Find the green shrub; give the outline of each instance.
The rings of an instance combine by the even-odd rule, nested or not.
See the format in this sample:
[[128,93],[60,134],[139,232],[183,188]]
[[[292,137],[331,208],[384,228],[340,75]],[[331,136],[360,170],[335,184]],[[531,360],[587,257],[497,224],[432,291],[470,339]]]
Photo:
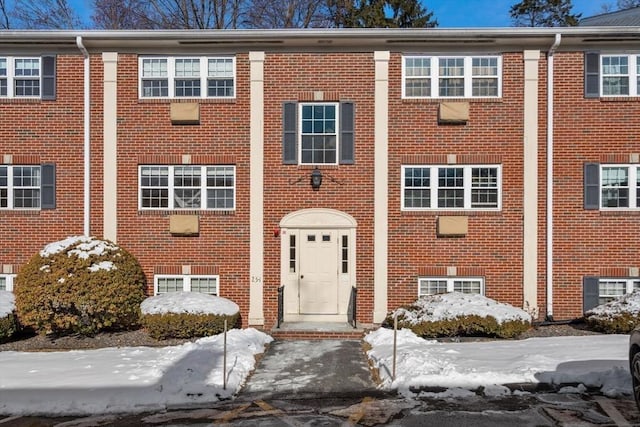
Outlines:
[[4,317],[0,318],[0,342],[6,341],[12,337],[16,333],[18,328],[16,320],[14,314],[9,314]]
[[232,315],[202,314],[184,313],[168,313],[166,314],[144,314],[142,317],[142,324],[149,335],[155,339],[180,338],[190,338],[207,336],[219,334],[224,331],[224,320],[227,319],[227,327],[230,329],[236,326],[239,318],[239,313]]
[[416,335],[427,338],[462,336],[480,336],[506,338],[513,338],[528,330],[531,326],[531,316],[520,309],[474,294],[454,293],[433,295],[422,297],[410,306],[402,307],[389,314],[385,321],[385,325],[393,325],[393,316],[397,314],[398,328],[407,328],[413,331]]
[[34,256],[18,273],[14,288],[17,315],[20,323],[42,334],[52,333],[56,334],[77,333],[84,335],[92,335],[101,331],[129,329],[138,325],[140,316],[139,305],[144,298],[145,276],[137,260],[125,250],[110,242],[82,236],[77,236],[45,246],[44,250]]
[[227,320],[227,328],[230,329],[236,326],[240,318],[238,305],[227,299],[211,295],[193,292],[171,292],[147,298],[141,305],[142,317],[142,325],[150,336],[156,339],[177,338],[192,338],[219,334],[224,331],[224,321]]
[[640,292],[636,291],[594,308],[585,313],[585,319],[590,329],[601,332],[615,334],[619,333],[624,334],[628,333],[636,327],[640,325]]

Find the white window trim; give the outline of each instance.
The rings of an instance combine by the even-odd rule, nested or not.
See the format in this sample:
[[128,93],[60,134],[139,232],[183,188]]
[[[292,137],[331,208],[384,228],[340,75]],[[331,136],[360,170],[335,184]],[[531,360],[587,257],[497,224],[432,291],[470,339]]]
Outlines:
[[[298,144],[298,153],[297,153],[300,165],[316,165],[320,166],[327,165],[339,165],[340,145],[341,144],[340,137],[340,102],[300,102],[298,105],[298,110],[297,115],[298,119],[296,125],[298,129],[297,140]],[[306,163],[302,161],[302,117],[303,106],[335,106],[335,119],[336,127],[335,131],[336,143],[336,161],[332,163]],[[332,135],[334,134],[315,134],[313,135]]]
[[[140,56],[138,63],[138,91],[140,99],[235,99],[237,92],[237,83],[236,60],[235,56],[216,55],[216,56],[197,56]],[[176,77],[175,72],[175,61],[178,59],[199,59],[200,63],[200,97],[175,97],[175,80],[180,78]],[[143,96],[143,59],[167,59],[167,65],[168,96]],[[208,59],[231,59],[232,64],[233,96],[208,96]],[[166,77],[150,77],[147,79],[156,80],[164,79]],[[184,79],[190,79],[188,76]]]
[[[598,284],[607,283],[614,283],[625,282],[626,290],[625,294],[633,293],[634,289],[634,282],[640,282],[640,278],[635,277],[631,278],[625,277],[619,278],[600,278]],[[598,289],[598,294],[599,298],[613,298],[620,297],[617,295],[604,295],[600,293],[600,286]]]
[[191,279],[212,279],[216,280],[216,294],[206,294],[211,295],[220,296],[220,275],[179,275],[163,274],[159,274],[154,276],[154,295],[164,294],[170,292],[158,293],[158,279],[162,278],[175,279],[183,279],[183,292],[191,292]]
[[[227,211],[231,212],[236,210],[236,200],[237,184],[236,169],[235,165],[159,165],[146,164],[138,166],[138,210],[149,211],[166,211],[170,210],[191,211],[195,210],[200,211]],[[200,187],[201,195],[200,200],[201,204],[199,208],[197,207],[182,208],[174,206],[174,171],[176,167],[200,167],[201,184]],[[208,167],[228,167],[233,169],[233,179],[234,183],[233,187],[223,187],[233,189],[233,208],[206,208],[207,198],[207,189],[215,188],[206,186],[207,170]],[[168,167],[168,187],[152,187],[155,188],[168,188],[168,207],[142,207],[142,167]]]
[[[403,164],[401,168],[401,210],[405,211],[499,211],[502,209],[502,166],[493,164],[489,165],[446,164],[430,165],[419,165]],[[464,168],[464,208],[458,208],[448,207],[442,208],[437,206],[438,200],[438,168]],[[471,201],[472,178],[471,168],[497,168],[497,207],[493,208],[471,208]],[[428,168],[430,172],[430,194],[431,208],[411,207],[405,207],[405,168]]]
[[[402,99],[409,99],[497,99],[502,97],[502,55],[403,55],[402,60]],[[496,58],[497,60],[497,95],[495,96],[472,96],[472,83],[473,79],[472,70],[472,58]],[[464,58],[464,91],[465,95],[461,97],[457,96],[447,96],[443,97],[439,95],[439,61],[441,59],[454,59],[456,58]],[[430,75],[421,78],[430,78],[431,96],[408,96],[406,93],[406,60],[412,58],[428,58],[431,60],[430,67]],[[495,78],[491,76],[476,76],[479,78]],[[444,78],[455,78],[448,76],[441,76]]]
[[[617,97],[622,98],[640,96],[638,92],[639,88],[637,82],[639,76],[637,72],[637,61],[640,53],[608,53],[606,54],[601,54],[599,58],[599,83],[600,97]],[[629,80],[629,94],[604,94],[604,78],[612,76],[627,76]],[[628,74],[612,75],[606,75],[605,77],[603,62],[605,58],[610,58],[613,57],[628,57]]]
[[436,295],[434,294],[421,294],[421,281],[446,281],[448,293],[454,292],[454,282],[459,281],[480,281],[480,295],[485,295],[485,281],[483,277],[467,277],[463,276],[447,277],[430,277],[424,276],[426,277],[419,277],[418,282],[417,291],[418,297],[430,295]]
[[[41,99],[42,93],[42,62],[41,57],[33,56],[0,56],[0,58],[4,58],[7,62],[7,76],[0,76],[0,79],[7,79],[7,95],[0,96],[0,99]],[[15,59],[37,60],[39,73],[38,76],[15,76]],[[33,96],[21,96],[15,95],[15,82],[19,80],[39,80],[39,95]]]
[[[640,164],[600,164],[599,177],[599,200],[600,210],[615,211],[623,211],[636,210],[640,209],[640,206],[636,206],[637,197],[637,192],[640,191],[640,188],[637,184],[638,172],[638,168],[640,168]],[[628,168],[628,173],[629,207],[611,207],[603,206],[604,200],[602,196],[603,186],[603,168]]]
[[6,291],[13,292],[14,284],[15,279],[17,275],[15,274],[0,274],[0,278],[5,278],[6,290]]
[[[7,187],[1,187],[3,188],[7,188],[7,207],[0,207],[0,210],[8,210],[31,211],[37,211],[41,210],[42,202],[42,170],[40,165],[8,165],[2,164],[0,167],[7,167]],[[38,207],[14,207],[14,189],[16,188],[13,183],[14,173],[14,168],[21,168],[19,167],[36,168],[40,168],[40,186],[16,187],[22,189],[36,189],[40,191],[40,201]]]

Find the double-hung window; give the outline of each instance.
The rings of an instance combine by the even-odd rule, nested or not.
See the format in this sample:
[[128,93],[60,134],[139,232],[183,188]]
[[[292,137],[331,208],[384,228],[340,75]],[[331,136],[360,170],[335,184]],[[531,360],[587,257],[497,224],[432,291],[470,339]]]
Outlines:
[[497,98],[501,96],[501,56],[403,56],[403,98]]
[[31,99],[52,100],[56,100],[56,55],[44,55],[39,57],[21,56],[4,56],[0,55],[0,98],[24,98]]
[[601,96],[638,96],[639,92],[638,80],[640,79],[640,56],[635,54],[625,55],[600,55],[601,67],[600,71],[601,85]]
[[217,275],[208,276],[186,275],[156,275],[154,278],[155,295],[172,292],[196,292],[214,295],[219,295],[219,276]]
[[167,166],[148,165],[139,166],[140,210],[155,209],[222,210],[230,211],[235,209],[235,166],[227,165],[196,166],[192,165]]
[[484,295],[484,278],[453,277],[437,278],[426,277],[418,278],[418,297],[422,296],[439,294],[451,292],[456,292],[472,294],[479,294]]
[[640,289],[640,279],[614,278],[616,279],[600,279],[598,285],[599,295],[598,304],[604,304],[612,300],[620,297],[628,293],[630,293]]
[[235,98],[235,57],[213,57],[197,56],[195,57],[141,57],[139,61],[140,77],[140,98]]
[[501,168],[497,165],[435,165],[431,166],[417,165],[403,165],[402,170],[402,210],[454,209],[497,210],[501,209]]
[[2,165],[0,168],[0,209],[39,209],[41,206],[41,166],[14,166]]
[[301,163],[306,164],[337,164],[337,159],[338,122],[337,115],[338,103],[312,103],[308,104],[302,103],[300,105],[301,128],[300,139],[300,155]]
[[13,291],[13,286],[16,275],[14,274],[0,274],[0,291]]

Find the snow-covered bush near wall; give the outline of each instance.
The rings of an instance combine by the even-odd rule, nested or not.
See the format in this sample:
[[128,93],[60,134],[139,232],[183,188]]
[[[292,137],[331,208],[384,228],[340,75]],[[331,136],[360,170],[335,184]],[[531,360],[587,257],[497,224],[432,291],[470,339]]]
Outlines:
[[116,330],[127,329],[138,325],[140,316],[140,303],[144,300],[145,276],[137,260],[128,252],[114,243],[85,236],[73,236],[47,245],[22,268],[16,278],[14,289],[16,300],[16,312],[20,323],[40,333],[79,333],[89,335],[105,330]]
[[14,314],[15,308],[15,298],[12,292],[6,291],[0,291],[0,342],[1,342],[11,337],[16,331],[17,327]]
[[600,305],[590,310],[585,313],[585,318],[591,329],[607,333],[628,333],[637,326],[640,326],[640,291],[635,291],[632,293],[624,295],[605,304]]
[[491,299],[478,294],[466,294],[453,292],[451,293],[424,296],[420,298],[413,304],[407,307],[398,308],[387,317],[386,323],[392,326],[394,316],[397,316],[399,327],[410,329],[419,336],[428,337],[455,336],[484,336],[513,337],[529,329],[532,320],[530,315],[523,310]]
[[225,319],[229,328],[233,328],[239,320],[239,305],[225,298],[194,292],[171,292],[147,298],[141,305],[142,315],[142,323],[149,335],[157,339],[174,337],[179,338],[188,338],[214,335],[223,331]]

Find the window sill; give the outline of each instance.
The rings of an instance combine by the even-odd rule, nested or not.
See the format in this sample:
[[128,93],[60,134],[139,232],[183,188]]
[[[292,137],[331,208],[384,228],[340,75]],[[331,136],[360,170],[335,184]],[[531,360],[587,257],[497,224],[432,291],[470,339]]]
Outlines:
[[178,210],[174,209],[168,210],[158,210],[138,210],[138,216],[158,216],[181,215],[188,215],[209,216],[213,215],[218,216],[231,216],[235,215],[236,211],[234,210],[227,211],[217,210]]
[[601,216],[640,216],[640,209],[635,209],[613,210],[602,210],[602,209],[599,211]]
[[139,104],[160,104],[183,103],[192,103],[196,102],[200,104],[235,104],[237,100],[236,98],[139,98],[138,101]]
[[617,97],[609,96],[604,96],[599,98],[600,102],[636,102],[640,101],[640,96],[615,96]]
[[405,210],[401,210],[401,215],[404,216],[472,216],[502,216],[502,210],[494,211],[470,210]]
[[27,210],[13,209],[0,209],[0,216],[39,216],[42,210],[38,209]]
[[43,102],[44,101],[40,98],[12,98],[0,97],[0,104],[38,104]]
[[457,102],[480,103],[503,103],[504,99],[502,97],[498,98],[401,98],[401,102],[404,104],[439,104],[443,102],[450,102],[454,103]]

